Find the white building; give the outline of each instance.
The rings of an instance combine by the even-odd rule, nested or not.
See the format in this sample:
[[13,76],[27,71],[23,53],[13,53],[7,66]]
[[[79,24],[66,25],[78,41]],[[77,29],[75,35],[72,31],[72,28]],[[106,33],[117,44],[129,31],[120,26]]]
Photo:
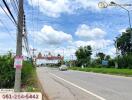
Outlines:
[[49,64],[58,64],[61,60],[65,59],[63,57],[59,56],[53,56],[50,54],[46,56],[42,56],[42,55],[43,54],[39,53],[37,58],[36,59],[36,63],[37,65],[44,64],[44,65]]

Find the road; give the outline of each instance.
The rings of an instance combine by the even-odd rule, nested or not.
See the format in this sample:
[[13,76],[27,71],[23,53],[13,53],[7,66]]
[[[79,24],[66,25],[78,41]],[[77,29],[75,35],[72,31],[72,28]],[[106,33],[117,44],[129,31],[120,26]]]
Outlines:
[[84,72],[76,71],[70,71],[72,70],[64,71],[59,71],[59,70],[55,68],[54,68],[41,67],[37,68],[37,73],[40,81],[42,85],[50,100],[132,100],[132,78],[130,77],[126,77],[110,75],[101,74]]

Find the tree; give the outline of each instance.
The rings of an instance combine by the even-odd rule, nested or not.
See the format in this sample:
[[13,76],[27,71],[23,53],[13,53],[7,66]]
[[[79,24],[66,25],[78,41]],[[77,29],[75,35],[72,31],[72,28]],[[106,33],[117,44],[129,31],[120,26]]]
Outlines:
[[39,52],[38,57],[38,58],[42,58],[42,56],[41,52]]
[[86,47],[81,47],[77,50],[75,54],[76,54],[78,65],[79,66],[84,65],[88,66],[88,65],[90,62],[92,53],[92,49],[91,46],[84,46]]
[[117,49],[120,50],[122,55],[126,55],[127,54],[132,53],[132,45],[130,41],[131,41],[131,39],[132,29],[128,28],[127,30],[126,28],[126,32],[123,32],[121,36],[116,39],[115,44],[117,41]]
[[59,54],[56,56],[61,57],[61,55]]
[[95,56],[99,57],[101,61],[104,60],[105,56],[105,54],[101,52],[100,52]]
[[105,60],[109,60],[108,61],[111,59],[110,55],[106,55],[105,58]]

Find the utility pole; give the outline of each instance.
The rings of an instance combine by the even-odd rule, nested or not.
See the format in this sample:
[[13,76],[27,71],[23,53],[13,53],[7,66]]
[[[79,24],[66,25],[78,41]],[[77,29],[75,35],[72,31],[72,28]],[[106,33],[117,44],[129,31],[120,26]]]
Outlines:
[[115,63],[115,68],[118,68],[118,53],[117,44],[118,46],[117,41],[118,37],[117,36],[115,41],[116,51],[116,58],[117,56]]
[[[24,15],[23,4],[23,0],[20,0],[18,1],[19,3],[18,7],[19,5],[18,9],[19,7],[18,16],[17,31],[18,32],[17,35],[17,39],[16,52],[16,56],[17,56],[21,57],[22,55],[22,44],[23,30],[23,19]],[[14,91],[16,92],[20,92],[21,84],[21,68],[16,68],[15,77],[15,82]]]
[[32,49],[33,53],[32,51],[32,56],[33,66],[35,63],[35,53],[36,49],[34,48]]

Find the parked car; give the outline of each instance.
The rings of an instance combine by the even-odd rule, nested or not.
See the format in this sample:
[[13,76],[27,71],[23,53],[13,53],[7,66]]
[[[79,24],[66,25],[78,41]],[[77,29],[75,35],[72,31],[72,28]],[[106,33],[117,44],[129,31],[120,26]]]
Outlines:
[[65,65],[61,65],[59,68],[60,71],[64,71],[68,70],[68,67]]

